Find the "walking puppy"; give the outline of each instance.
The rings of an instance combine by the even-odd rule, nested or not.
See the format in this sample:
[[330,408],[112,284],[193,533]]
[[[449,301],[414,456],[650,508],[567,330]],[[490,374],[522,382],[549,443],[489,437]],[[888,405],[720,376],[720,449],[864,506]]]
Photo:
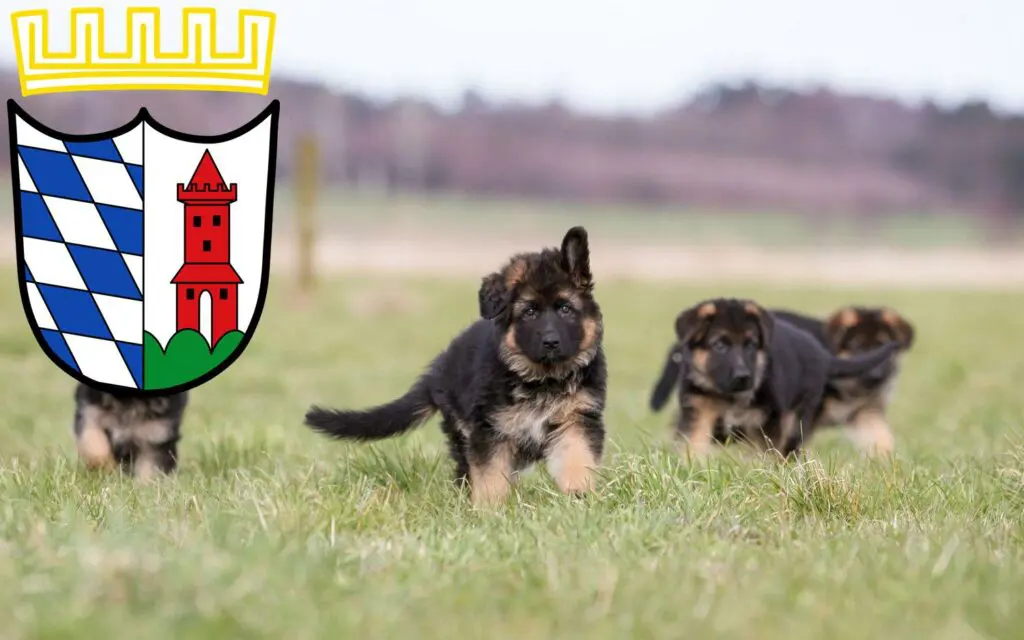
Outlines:
[[576,494],[592,489],[594,471],[602,457],[604,438],[603,412],[606,399],[606,362],[602,347],[603,323],[599,306],[594,297],[587,234],[581,226],[568,230],[560,248],[514,255],[504,268],[483,278],[478,297],[480,318],[454,339],[403,397],[366,411],[332,410],[310,407],[304,423],[316,431],[338,439],[375,440],[397,435],[423,424],[436,412],[440,412],[458,484],[468,483],[474,504],[499,504],[508,496],[514,472],[544,459],[561,492]]
[[180,439],[180,427],[188,401],[187,392],[152,398],[144,398],[106,392],[78,383],[74,395],[76,405],[73,426],[79,457],[87,467],[97,469],[112,469],[118,467],[123,471],[143,480],[151,479],[158,473],[169,474],[177,469],[177,444]]
[[887,307],[848,306],[837,310],[824,320],[785,310],[772,311],[775,315],[807,331],[822,345],[840,357],[862,354],[888,343],[897,343],[898,352],[862,375],[850,378],[830,380],[825,390],[824,401],[812,428],[843,426],[848,437],[869,454],[890,454],[894,448],[894,438],[886,416],[894,388],[899,375],[902,357],[913,345],[915,333],[913,325],[895,310]]
[[698,457],[706,455],[713,440],[723,441],[730,436],[761,443],[786,457],[798,450],[803,443],[802,430],[810,426],[821,404],[825,387],[829,379],[861,375],[887,358],[897,345],[889,345],[855,358],[843,359],[834,356],[804,331],[775,317],[754,301],[720,298],[702,302],[680,313],[675,324],[678,341],[671,350],[661,377],[651,397],[652,408],[659,409],[668,398],[669,390],[678,383],[681,412],[675,436],[684,441],[688,452]]

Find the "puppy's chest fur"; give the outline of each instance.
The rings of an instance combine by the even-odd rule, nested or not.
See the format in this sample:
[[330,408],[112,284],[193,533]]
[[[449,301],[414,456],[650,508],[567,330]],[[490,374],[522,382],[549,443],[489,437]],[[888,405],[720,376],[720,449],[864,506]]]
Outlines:
[[93,422],[107,433],[112,445],[116,447],[129,446],[149,446],[162,444],[178,439],[177,419],[169,407],[159,403],[163,400],[149,401],[120,400],[105,398],[99,402],[86,402],[81,409],[85,420]]
[[510,403],[491,412],[490,421],[497,433],[527,449],[543,449],[557,429],[573,420],[580,412],[596,410],[599,406],[593,394],[574,381],[568,381],[553,388],[533,389],[521,385],[513,387],[510,394]]
[[731,401],[723,401],[719,411],[721,426],[727,431],[737,431],[744,432],[761,429],[768,417],[768,411],[751,395],[731,399]]
[[892,397],[894,384],[894,379],[891,379],[874,393],[853,395],[845,395],[841,393],[828,393],[824,399],[820,420],[824,424],[839,425],[851,423],[861,412],[868,410],[885,411]]
[[728,405],[723,411],[721,415],[721,420],[725,428],[731,430],[740,430],[757,429],[762,427],[767,417],[767,412],[762,408],[755,406],[748,406]]
[[702,395],[688,396],[684,399],[684,403],[695,407],[702,406],[707,409],[711,409],[716,415],[716,429],[722,429],[726,432],[744,432],[761,429],[764,425],[769,416],[769,411],[751,395],[746,395],[730,398],[712,398]]
[[[726,398],[704,395],[715,386],[700,372],[691,369],[688,378],[683,385],[683,403],[692,405],[703,404],[712,406],[717,416],[717,428],[723,428],[726,432],[743,431],[762,428],[770,413],[764,405],[763,388],[765,383],[762,379],[756,391],[736,395]],[[690,396],[695,391],[697,396]]]

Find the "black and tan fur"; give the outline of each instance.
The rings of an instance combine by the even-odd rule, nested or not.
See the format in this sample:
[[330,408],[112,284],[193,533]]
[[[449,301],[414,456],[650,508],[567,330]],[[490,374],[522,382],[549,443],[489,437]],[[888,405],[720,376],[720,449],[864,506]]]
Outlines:
[[315,430],[338,439],[375,440],[401,434],[426,422],[435,412],[440,412],[458,484],[468,483],[475,504],[495,504],[507,498],[515,472],[543,459],[561,491],[574,494],[588,491],[594,487],[594,473],[602,456],[605,433],[603,415],[606,397],[606,362],[602,347],[603,315],[594,297],[587,234],[581,226],[568,230],[560,247],[513,256],[501,270],[484,277],[478,294],[480,318],[453,340],[402,398],[365,411],[332,410],[310,407],[304,422]]
[[891,454],[894,449],[894,437],[887,418],[887,410],[900,372],[902,356],[913,346],[915,331],[913,324],[894,309],[882,306],[846,306],[835,311],[825,319],[821,319],[787,310],[777,310],[772,312],[810,333],[817,341],[834,354],[844,358],[865,353],[888,343],[897,343],[898,351],[889,358],[860,376],[831,380],[826,388],[823,402],[812,428],[843,426],[847,434],[857,445],[870,454]]
[[842,359],[834,356],[804,331],[776,317],[754,301],[719,298],[702,302],[680,313],[675,322],[677,341],[670,350],[661,376],[651,396],[651,407],[656,410],[663,406],[673,387],[678,389],[681,410],[675,435],[689,455],[704,456],[713,442],[733,438],[750,441],[788,456],[800,448],[805,425],[811,425],[821,404],[828,379],[860,375],[889,356],[894,347],[889,346],[856,358]]
[[149,398],[143,398],[126,394],[113,394],[78,383],[74,392],[75,406],[73,427],[79,458],[89,469],[119,469],[141,479],[151,479],[160,473],[168,474],[176,471],[178,460],[177,447],[181,437],[181,426],[188,399],[188,392]]

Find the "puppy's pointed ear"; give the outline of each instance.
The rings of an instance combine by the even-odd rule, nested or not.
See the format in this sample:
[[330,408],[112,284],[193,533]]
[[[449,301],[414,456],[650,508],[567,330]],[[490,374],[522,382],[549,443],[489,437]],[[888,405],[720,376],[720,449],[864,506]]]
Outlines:
[[913,325],[896,311],[887,308],[882,311],[881,318],[889,326],[896,335],[897,339],[900,343],[903,350],[908,350],[914,342],[915,332]]
[[495,272],[483,278],[481,284],[478,295],[479,310],[482,318],[489,320],[496,318],[506,311],[510,296],[505,284],[505,278],[501,273]]
[[563,239],[561,249],[563,266],[571,275],[575,284],[582,288],[589,288],[592,284],[592,275],[590,270],[588,236],[586,230],[581,226],[577,226],[570,229]]
[[706,332],[710,322],[717,312],[717,307],[714,302],[706,302],[694,306],[680,313],[677,317],[675,323],[676,334],[680,342],[686,346],[690,346],[701,340]]
[[825,334],[828,342],[834,349],[838,349],[847,331],[858,323],[860,318],[858,312],[853,307],[844,307],[837,310],[827,318],[825,325]]

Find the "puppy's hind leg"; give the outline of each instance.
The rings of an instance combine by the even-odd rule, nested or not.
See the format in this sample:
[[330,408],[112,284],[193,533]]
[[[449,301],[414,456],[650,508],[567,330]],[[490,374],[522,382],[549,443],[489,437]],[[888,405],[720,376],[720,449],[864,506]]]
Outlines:
[[875,409],[867,409],[857,414],[850,425],[846,429],[847,436],[863,451],[871,456],[885,456],[892,455],[894,448],[894,438],[890,427],[882,411]]
[[809,408],[796,413],[791,426],[782,443],[781,453],[785,458],[790,459],[800,454],[804,444],[810,437],[813,432],[816,413],[815,409],[816,404],[812,403]]
[[162,475],[168,475],[176,470],[178,462],[177,446],[180,440],[179,423],[172,420],[160,419],[152,419],[135,424],[132,429],[133,443],[135,447],[135,454],[132,460],[133,475],[139,480],[146,481],[154,479]]
[[455,464],[454,481],[457,488],[461,489],[469,487],[470,477],[470,469],[467,456],[468,442],[467,436],[468,430],[456,419],[445,417],[442,422],[442,429],[448,440],[449,455]]
[[770,417],[761,434],[761,440],[765,451],[773,452],[785,459],[790,452],[789,447],[799,429],[797,415],[795,411],[784,411]]
[[141,447],[133,462],[133,473],[135,477],[144,481],[151,480],[162,474],[168,475],[176,471],[178,462],[177,453],[177,440],[161,444]]

